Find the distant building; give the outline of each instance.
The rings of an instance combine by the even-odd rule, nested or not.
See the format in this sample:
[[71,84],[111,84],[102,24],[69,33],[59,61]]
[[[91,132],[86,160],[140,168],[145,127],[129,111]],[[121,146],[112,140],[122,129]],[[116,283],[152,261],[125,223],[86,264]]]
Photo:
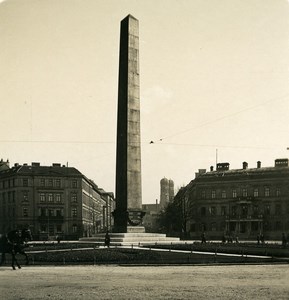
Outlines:
[[203,169],[196,173],[196,178],[185,187],[186,191],[185,196],[189,201],[191,209],[191,218],[188,230],[192,238],[199,238],[204,231],[210,239],[220,239],[224,235],[238,236],[241,239],[247,239],[256,240],[258,235],[264,235],[265,239],[280,240],[283,232],[287,234],[289,231],[289,172],[288,159],[275,159],[275,167],[261,167],[261,162],[257,162],[256,168],[248,168],[248,164],[245,161],[241,169],[230,170],[229,163],[218,163],[215,171],[212,166],[209,172]]
[[158,202],[158,200],[157,199],[155,204],[143,204],[142,206],[142,210],[146,213],[143,219],[143,225],[145,228],[146,232],[157,232],[158,230],[158,228],[157,219],[160,212],[160,205]]
[[39,239],[53,238],[57,235],[61,235],[65,239],[77,239],[84,236],[91,236],[99,232],[103,232],[112,228],[112,220],[111,213],[114,209],[115,205],[113,193],[109,193],[100,188],[92,181],[75,168],[63,166],[55,163],[50,166],[42,166],[38,163],[26,164],[23,165],[15,164],[11,169],[8,162],[4,163],[1,159],[0,166],[0,233],[4,233],[12,229],[29,226],[32,231],[34,238]]
[[174,196],[174,183],[172,179],[168,180],[167,178],[163,178],[160,182],[160,209],[165,209],[169,202],[173,200]]

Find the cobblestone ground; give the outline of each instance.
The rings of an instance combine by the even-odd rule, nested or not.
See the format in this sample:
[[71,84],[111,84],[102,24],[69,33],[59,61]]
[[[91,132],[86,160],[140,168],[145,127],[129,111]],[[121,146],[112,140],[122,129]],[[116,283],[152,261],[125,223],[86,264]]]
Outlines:
[[219,266],[128,266],[104,265],[98,266],[25,266],[20,270],[14,271],[8,267],[0,267],[0,298],[4,300],[17,299],[71,299],[173,299],[255,299],[289,299],[289,265],[253,265]]

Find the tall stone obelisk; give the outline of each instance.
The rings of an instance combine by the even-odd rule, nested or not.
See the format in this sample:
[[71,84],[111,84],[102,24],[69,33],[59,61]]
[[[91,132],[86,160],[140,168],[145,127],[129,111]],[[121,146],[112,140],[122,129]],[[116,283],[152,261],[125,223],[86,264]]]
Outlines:
[[129,14],[126,18],[121,21],[120,42],[119,68],[118,104],[117,127],[116,181],[116,208],[113,214],[114,218],[114,232],[144,232],[144,227],[141,226],[143,214],[142,207],[141,165],[141,148],[140,125],[140,100],[139,77],[139,27],[138,20]]

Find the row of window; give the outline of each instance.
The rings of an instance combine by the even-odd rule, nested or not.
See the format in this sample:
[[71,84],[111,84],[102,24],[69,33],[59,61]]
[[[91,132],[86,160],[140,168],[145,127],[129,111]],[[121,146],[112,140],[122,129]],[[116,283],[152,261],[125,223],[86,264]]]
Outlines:
[[56,193],[40,193],[39,198],[41,203],[48,202],[53,203],[51,202],[61,203],[62,201],[62,194]]
[[[60,179],[46,178],[41,178],[39,182],[39,185],[42,187],[51,187],[60,188],[62,183]],[[2,189],[16,187],[16,181],[14,177],[13,179],[9,179],[1,181],[0,182],[0,189]],[[23,178],[22,181],[22,185],[23,187],[27,187],[31,185],[29,179],[27,178]],[[71,187],[73,188],[77,188],[77,180],[72,180],[71,183]]]
[[[62,203],[63,201],[63,195],[59,193],[40,193],[39,198],[41,203],[48,202]],[[77,193],[73,192],[70,195],[70,199],[72,203],[77,203]]]
[[[63,233],[63,229],[61,224],[41,224],[40,227],[40,232],[43,233],[49,233],[50,235],[54,235],[56,233]],[[78,229],[78,226],[75,224],[73,224],[72,227],[72,231],[73,233],[77,233]]]
[[[42,178],[40,180],[40,186],[43,187],[51,187],[60,188],[62,183],[60,179],[56,179],[48,178],[50,179]],[[71,187],[73,188],[77,188],[77,180],[72,180],[71,183]],[[24,178],[23,180],[23,186],[24,184]]]
[[[47,208],[41,207],[40,209],[39,207],[38,213],[39,217],[48,217],[46,218],[53,217],[63,217],[64,215],[64,210],[62,209]],[[22,207],[22,216],[25,217],[29,217],[29,208],[27,207]],[[77,208],[72,208],[71,211],[71,217],[77,217]],[[15,216],[15,212],[14,210],[14,214]]]
[[[247,188],[243,188],[238,195],[238,193],[237,189],[233,189],[229,194],[225,189],[221,191],[220,195],[218,195],[216,190],[214,190],[210,191],[210,193],[209,198],[214,199],[218,196],[224,199],[228,198],[229,197],[235,198],[240,197],[249,197],[247,196],[259,197],[261,194],[261,190],[258,188],[254,188],[251,195],[249,195],[248,190]],[[265,192],[263,193],[264,197],[276,196],[279,197],[281,196],[281,189],[279,188],[274,189],[275,193],[274,195],[273,192],[269,187],[264,187],[263,191]],[[207,191],[203,190],[202,192],[201,190],[201,197],[202,199],[206,199],[208,195],[207,196]]]
[[1,181],[0,182],[0,189],[9,188],[14,187],[15,185],[15,178],[11,179],[9,179]]
[[259,233],[262,229],[265,231],[276,230],[283,231],[289,230],[289,222],[284,223],[280,221],[277,221],[273,222],[263,222],[262,224],[259,222],[250,222],[252,223],[244,222],[237,223],[235,222],[230,223],[220,222],[221,223],[215,222],[207,223],[191,224],[190,231],[194,232],[198,231],[201,232],[208,231],[215,232],[213,231],[232,232],[230,233],[239,232],[239,233],[254,232]]
[[10,191],[6,193],[4,191],[1,195],[0,193],[0,197],[2,194],[2,202],[5,206],[7,200],[7,203],[15,203],[15,199],[16,199],[15,195],[16,195],[15,191]]
[[[215,216],[219,215],[224,216],[230,215],[232,216],[236,216],[238,215],[246,217],[250,215],[250,216],[254,216],[256,217],[261,214],[267,215],[271,215],[273,212],[272,205],[268,204],[266,204],[261,206],[255,205],[250,206],[246,205],[239,205],[241,206],[234,205],[230,207],[226,206],[216,207],[217,206],[201,207],[199,212],[201,216]],[[274,205],[274,211],[275,215],[282,215],[283,211],[282,210],[282,205],[278,203]],[[287,208],[287,212],[289,213],[289,205]]]

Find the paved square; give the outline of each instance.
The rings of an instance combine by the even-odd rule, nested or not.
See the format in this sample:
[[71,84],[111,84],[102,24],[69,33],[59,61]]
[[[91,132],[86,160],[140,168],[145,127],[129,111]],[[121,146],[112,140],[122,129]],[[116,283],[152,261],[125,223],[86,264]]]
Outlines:
[[289,299],[289,265],[245,265],[223,266],[137,266],[97,265],[95,266],[25,266],[20,270],[13,271],[7,266],[0,268],[0,291],[1,299],[9,300],[20,299],[104,299],[224,299]]

